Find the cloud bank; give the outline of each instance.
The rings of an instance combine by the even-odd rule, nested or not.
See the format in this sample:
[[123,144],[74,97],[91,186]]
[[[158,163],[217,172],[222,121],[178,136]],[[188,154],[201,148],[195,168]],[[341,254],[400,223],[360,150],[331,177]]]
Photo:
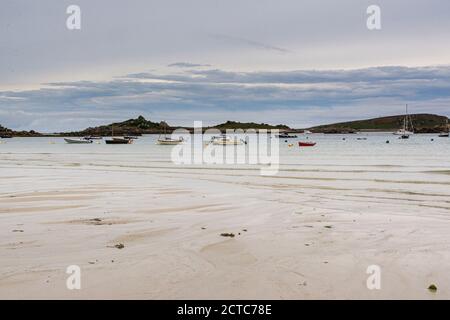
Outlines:
[[406,67],[397,66],[368,68],[351,70],[310,70],[241,72],[214,68],[205,68],[203,64],[188,64],[188,68],[179,68],[166,72],[145,72],[123,75],[108,81],[80,81],[47,83],[41,89],[20,91],[0,91],[0,124],[16,129],[32,129],[48,132],[78,129],[133,117],[141,114],[155,121],[166,120],[173,125],[192,125],[194,120],[203,120],[206,125],[229,120],[250,121],[287,124],[293,127],[306,127],[318,124],[403,113],[405,102],[411,106],[411,112],[417,113],[422,112],[450,115],[450,66]]

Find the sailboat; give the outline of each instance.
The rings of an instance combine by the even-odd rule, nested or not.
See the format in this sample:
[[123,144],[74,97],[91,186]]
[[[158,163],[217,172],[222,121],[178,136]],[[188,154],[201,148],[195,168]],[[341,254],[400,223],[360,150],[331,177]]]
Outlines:
[[446,120],[446,127],[444,127],[448,130],[446,132],[444,131],[439,134],[439,137],[449,137],[450,129],[448,125],[448,117]]
[[167,125],[165,121],[164,122],[164,133],[163,137],[159,136],[157,140],[157,144],[162,145],[176,145],[181,143],[185,140],[181,137],[177,139],[174,139],[166,136],[166,129]]
[[109,139],[105,140],[105,143],[108,144],[131,144],[133,141],[133,139],[130,139],[126,137],[114,137],[114,129],[112,124],[112,135],[111,139]]
[[412,121],[408,113],[408,105],[406,105],[406,111],[405,116],[403,122],[403,128],[399,129],[398,131],[393,134],[398,135],[400,135],[400,138],[403,139],[408,139],[410,135],[412,135],[414,134],[413,130],[414,130],[413,126]]

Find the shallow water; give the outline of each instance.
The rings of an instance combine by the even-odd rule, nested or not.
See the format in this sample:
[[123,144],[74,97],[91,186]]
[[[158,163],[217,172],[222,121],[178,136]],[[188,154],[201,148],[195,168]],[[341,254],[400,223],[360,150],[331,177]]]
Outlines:
[[[413,167],[434,170],[450,170],[450,138],[440,138],[433,134],[414,135],[407,140],[402,140],[390,133],[366,133],[368,134],[334,135],[313,134],[308,136],[298,135],[298,139],[279,139],[280,145],[279,149],[281,168],[286,169],[298,169],[305,166],[325,166],[340,167],[344,171],[346,167],[373,166],[382,167],[387,170],[401,166],[404,171],[408,167]],[[143,164],[153,162],[171,164],[171,158],[172,146],[163,146],[155,144],[159,135],[144,135],[129,145],[106,145],[104,140],[94,140],[93,144],[79,145],[65,143],[64,139],[59,137],[27,138],[2,139],[0,145],[0,160],[11,159],[16,155],[22,159],[26,155],[42,155],[44,159],[49,155],[68,156],[75,161],[80,157],[84,159],[101,159],[106,161],[110,159],[115,164],[129,165],[139,163]],[[298,141],[313,141],[317,143],[315,147],[298,147]],[[228,151],[236,147],[230,146],[225,146]],[[238,146],[241,150],[247,146]],[[210,138],[204,137],[205,142]],[[294,144],[290,148],[289,144]]]

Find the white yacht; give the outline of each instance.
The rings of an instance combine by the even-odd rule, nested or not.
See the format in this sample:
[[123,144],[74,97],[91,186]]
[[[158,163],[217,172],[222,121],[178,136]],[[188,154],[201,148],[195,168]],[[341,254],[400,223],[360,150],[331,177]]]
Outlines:
[[175,139],[167,137],[162,137],[164,138],[158,138],[157,143],[157,144],[162,145],[176,145],[182,143],[184,141],[182,137]]
[[447,131],[442,131],[439,135],[439,137],[449,137],[450,135],[450,129],[448,123],[448,119],[446,119],[446,124],[445,129],[446,127]]
[[412,135],[414,134],[414,130],[411,118],[408,113],[408,105],[406,105],[406,113],[403,122],[403,127],[394,133],[395,135],[399,135],[401,139],[408,139],[410,135]]
[[177,139],[174,139],[166,136],[166,128],[167,126],[165,121],[164,123],[164,132],[163,137],[159,136],[157,140],[157,144],[162,145],[176,145],[181,143],[185,140],[181,137]]

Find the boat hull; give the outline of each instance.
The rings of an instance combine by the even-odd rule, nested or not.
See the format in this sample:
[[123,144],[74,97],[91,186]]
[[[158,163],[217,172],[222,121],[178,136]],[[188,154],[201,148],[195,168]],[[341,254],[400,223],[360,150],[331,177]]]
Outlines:
[[300,147],[312,147],[316,145],[316,143],[314,142],[300,142],[298,143]]
[[109,140],[105,140],[105,143],[108,144],[130,144],[134,141],[132,139],[118,138],[113,138]]
[[407,131],[400,130],[396,132],[395,131],[394,135],[400,135],[398,136],[409,135],[413,135],[414,133],[415,132]]
[[162,145],[177,145],[183,142],[182,140],[178,140],[158,139],[157,142],[157,144]]
[[92,142],[91,140],[81,139],[74,139],[64,138],[65,142],[69,144],[91,144]]
[[298,138],[298,136],[296,135],[278,135],[277,137],[281,139],[285,139]]

